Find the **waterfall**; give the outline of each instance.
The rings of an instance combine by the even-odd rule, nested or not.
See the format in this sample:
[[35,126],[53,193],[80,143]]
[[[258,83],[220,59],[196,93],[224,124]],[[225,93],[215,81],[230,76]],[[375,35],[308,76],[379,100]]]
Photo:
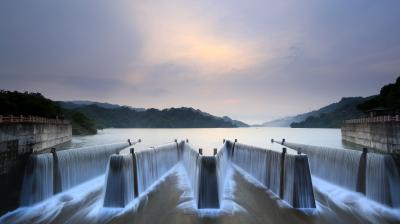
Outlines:
[[285,154],[284,165],[284,186],[283,199],[294,207],[297,208],[315,208],[315,202],[312,185],[311,176],[310,172],[309,167],[308,159],[306,155],[295,155]]
[[281,176],[282,158],[282,154],[279,152],[268,150],[267,153],[268,170],[268,174],[267,172],[268,178],[267,184],[266,186],[273,192],[278,195],[279,195],[280,188],[281,184]]
[[388,155],[383,155],[371,153],[367,153],[366,184],[366,196],[378,202],[394,207],[400,207],[400,195],[399,191],[400,187],[400,179],[399,170],[392,156]]
[[232,159],[232,162],[244,170],[248,173],[254,178],[256,179],[265,186],[268,186],[267,179],[268,177],[267,172],[269,169],[267,166],[267,151],[264,149],[247,145],[236,143]]
[[175,143],[171,143],[165,145],[153,148],[136,153],[136,157],[138,176],[138,189],[139,193],[142,193],[162,176],[169,171],[172,167],[178,163],[179,159],[178,145]]
[[196,200],[196,204],[198,204],[199,188],[199,180],[200,164],[201,158],[200,160],[200,155],[189,145],[183,142],[180,144],[181,150],[181,159],[189,180],[192,190],[194,199]]
[[219,208],[218,184],[217,178],[216,157],[214,156],[201,156],[199,181],[198,206],[199,209],[204,208]]
[[228,170],[230,165],[229,160],[229,153],[232,148],[232,144],[228,141],[226,141],[222,148],[219,151],[216,156],[218,185],[218,192],[219,202],[220,206],[224,197],[224,192],[226,179],[227,171]]
[[118,152],[124,148],[128,147],[128,143],[118,143],[106,145],[78,148],[60,151],[57,152],[58,161],[61,183],[61,190],[64,191],[70,188],[95,177],[105,173],[107,165],[110,155],[114,154]]
[[286,142],[285,145],[291,148],[299,150],[303,153],[307,154],[309,159],[311,172],[314,175],[330,182],[346,188],[353,191],[357,191],[357,183],[359,172],[359,166],[360,160],[362,153],[361,151],[327,148],[298,144],[290,143]]
[[133,165],[132,154],[126,155],[113,155],[110,157],[109,164],[107,168],[107,173],[105,190],[104,195],[104,207],[123,207],[131,201],[134,197],[134,192]]
[[[274,151],[246,145],[238,143],[235,143],[235,147],[233,152],[232,163],[239,167],[284,200],[290,204],[293,208],[315,208],[315,202],[308,160],[307,155],[291,155],[286,153],[284,154]],[[284,162],[281,160],[285,158]]]
[[51,153],[44,153],[46,154],[31,155],[27,164],[23,181],[21,196],[21,206],[28,206],[34,204],[43,200],[50,197],[53,193],[53,157]]
[[364,194],[369,198],[380,203],[393,207],[400,207],[400,195],[397,190],[400,189],[400,179],[399,168],[394,159],[391,155],[385,155],[373,153],[368,153],[364,154],[360,151],[341,149],[337,149],[299,144],[286,142],[285,146],[298,150],[308,155],[310,162],[311,170],[312,174],[333,183],[353,191],[358,191]]

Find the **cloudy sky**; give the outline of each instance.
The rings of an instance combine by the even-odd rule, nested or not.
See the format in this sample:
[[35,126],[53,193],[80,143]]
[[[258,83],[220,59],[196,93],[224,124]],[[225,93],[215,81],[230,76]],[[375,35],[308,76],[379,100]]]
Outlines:
[[336,0],[318,1],[218,0],[187,1],[173,0],[148,1],[122,0],[115,1],[101,0],[43,0],[39,1],[1,0],[0,8],[0,89],[36,91],[54,100],[79,100],[83,99],[129,105],[136,107],[152,107],[159,108],[188,106],[197,108],[216,115],[226,115],[251,123],[255,123],[311,110],[339,100],[342,96],[365,96],[376,94],[382,85],[393,82],[400,73],[400,1],[355,1]]

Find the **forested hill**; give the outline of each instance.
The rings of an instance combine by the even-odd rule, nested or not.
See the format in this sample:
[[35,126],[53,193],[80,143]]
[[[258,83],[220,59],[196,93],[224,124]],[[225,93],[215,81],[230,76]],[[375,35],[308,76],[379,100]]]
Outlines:
[[298,122],[293,122],[290,126],[293,128],[339,128],[344,120],[358,118],[363,116],[363,112],[356,107],[361,103],[371,98],[355,97],[346,97],[348,98],[343,98],[338,102],[334,104],[334,109],[328,112],[321,112],[315,115],[308,116],[304,121]]
[[50,118],[56,118],[54,117],[64,118],[70,121],[72,125],[72,130],[74,135],[85,134],[94,134],[98,132],[93,121],[81,113],[71,109],[66,109],[59,106],[58,103],[46,98],[39,93],[22,92],[12,91],[8,91],[0,90],[0,115],[13,115],[17,116],[21,115],[28,116],[36,116]]
[[380,91],[379,95],[364,98],[362,97],[357,97],[343,98],[339,103],[329,105],[334,105],[334,110],[327,112],[322,112],[316,115],[308,116],[304,121],[298,122],[293,122],[290,127],[299,128],[339,128],[344,120],[358,118],[366,115],[364,113],[370,110],[377,109],[387,111],[387,113],[400,113],[400,77],[398,77],[395,83],[389,84],[382,87]]
[[[156,109],[146,109],[146,110],[127,107],[125,106],[121,106],[113,108],[106,108],[97,103],[92,103],[94,104],[74,106],[74,110],[84,114],[93,119],[96,123],[98,128],[108,128],[112,127],[117,128],[219,128],[244,127],[249,126],[242,122],[230,119],[229,117],[217,117],[196,109],[184,107],[178,108],[172,108],[160,110]],[[60,102],[60,105],[71,107],[71,102]]]

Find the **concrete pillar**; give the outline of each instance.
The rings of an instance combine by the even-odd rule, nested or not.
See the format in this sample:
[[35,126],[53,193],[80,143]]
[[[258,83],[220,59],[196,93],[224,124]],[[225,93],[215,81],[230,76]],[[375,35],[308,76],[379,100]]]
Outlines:
[[53,194],[56,194],[62,191],[61,186],[61,176],[59,168],[59,162],[55,147],[54,149],[53,147],[51,150],[51,151],[53,158]]
[[[282,148],[281,161],[280,178],[280,183],[279,196],[282,200],[284,197],[284,178],[285,156],[287,152],[287,150],[284,146],[284,148]],[[281,141],[284,142],[284,140]]]
[[367,148],[363,148],[363,151],[360,157],[358,172],[357,180],[356,191],[361,193],[365,195],[366,193],[366,175],[367,157],[368,150]]
[[134,198],[137,198],[139,194],[138,189],[138,179],[137,168],[136,155],[134,151],[134,148],[130,148],[130,152],[132,156],[133,166],[133,172],[134,188]]

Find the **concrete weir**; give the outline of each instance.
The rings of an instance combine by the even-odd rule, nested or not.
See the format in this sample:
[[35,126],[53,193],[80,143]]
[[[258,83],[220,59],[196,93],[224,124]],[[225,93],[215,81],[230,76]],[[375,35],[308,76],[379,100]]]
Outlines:
[[31,155],[25,170],[25,173],[22,185],[21,200],[21,206],[30,206],[46,199],[53,195],[71,188],[104,173],[108,163],[109,157],[124,148],[129,146],[128,142],[115,144],[78,148],[50,153],[36,154]]
[[396,163],[393,156],[388,154],[380,154],[368,152],[366,149],[360,151],[322,147],[286,142],[276,142],[287,147],[300,151],[308,156],[310,163],[311,174],[336,185],[340,186],[349,190],[362,193],[368,198],[385,205],[396,208],[400,207],[400,195],[398,191],[400,188],[400,167]]
[[[213,156],[204,156],[201,149],[197,152],[186,142],[182,141],[151,148],[137,153],[131,152],[133,157],[125,155],[113,155],[109,161],[104,201],[104,207],[125,207],[129,200],[139,196],[132,192],[143,193],[162,176],[180,162],[186,171],[192,190],[193,197],[196,201],[197,209],[219,209],[223,196],[226,170],[230,167],[239,166],[264,184],[288,203],[295,208],[315,208],[315,203],[307,157],[303,155],[287,155],[276,152],[244,145],[236,142],[224,141],[223,147]],[[121,169],[128,166],[133,161],[133,167],[128,170]],[[129,183],[129,186],[122,186]]]

